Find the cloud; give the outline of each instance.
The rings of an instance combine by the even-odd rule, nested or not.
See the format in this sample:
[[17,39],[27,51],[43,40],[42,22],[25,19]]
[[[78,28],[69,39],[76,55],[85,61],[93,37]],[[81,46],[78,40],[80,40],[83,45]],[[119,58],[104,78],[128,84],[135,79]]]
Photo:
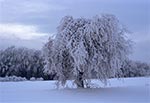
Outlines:
[[14,39],[17,38],[23,40],[30,40],[38,38],[49,35],[47,33],[43,33],[39,32],[37,27],[32,25],[28,25],[16,24],[12,24],[8,23],[6,24],[0,24],[0,38],[7,38],[11,39],[10,38]]
[[15,13],[34,13],[38,12],[38,13],[50,11],[57,11],[61,10],[59,11],[66,9],[66,7],[60,4],[56,3],[51,0],[45,0],[44,2],[41,0],[31,0],[33,1],[29,0],[21,0],[23,1],[17,0],[12,0],[14,1],[10,0],[2,0],[0,1],[1,3],[1,7],[2,11],[6,9],[6,7],[8,12],[9,12],[8,10],[10,10],[10,12]]
[[48,38],[44,38],[46,39],[45,41],[43,41],[40,39],[28,40],[24,40],[16,39],[18,40],[14,39],[4,38],[0,38],[0,50],[3,49],[7,49],[5,48],[15,45],[13,46],[20,47],[25,47],[33,49],[41,49],[45,43],[45,42],[47,40],[47,39]]
[[136,42],[134,46],[133,44],[133,54],[130,55],[130,58],[134,60],[137,60],[146,62],[150,63],[150,47],[149,43],[150,45],[150,40],[146,39],[148,40],[143,41],[145,40],[139,41],[141,42]]
[[25,2],[23,5],[23,8],[21,9],[25,9],[25,8],[27,9],[23,11],[27,13],[34,12],[39,12],[37,13],[42,12],[55,11],[59,11],[64,10],[67,8],[61,5],[55,4],[50,3],[52,4],[48,4],[44,2],[32,2],[34,3],[29,2]]
[[149,30],[146,30],[142,31],[144,30],[136,32],[135,32],[128,37],[134,42],[133,47],[133,54],[130,55],[130,58],[134,60],[137,60],[146,62],[150,63],[150,44],[149,46],[150,42],[150,32],[147,31]]
[[[59,24],[59,22],[63,16],[67,15],[71,15],[78,18],[79,17],[85,17],[89,18],[97,14],[102,13],[110,13],[116,15],[120,22],[128,27],[129,31],[133,32],[133,34],[129,37],[135,42],[134,51],[132,57],[134,59],[145,61],[146,61],[150,60],[149,54],[150,50],[150,45],[148,45],[150,40],[150,32],[148,32],[150,25],[149,26],[150,22],[149,18],[150,16],[149,10],[150,4],[148,0],[123,0],[125,1],[119,0],[0,0],[0,45],[4,45],[5,43],[7,44],[7,42],[6,38],[8,39],[12,38],[14,42],[8,43],[11,44],[17,42],[16,38],[23,41],[27,41],[28,43],[24,42],[24,43],[20,42],[16,44],[22,44],[20,45],[27,44],[27,46],[29,46],[33,44],[35,44],[35,45],[31,47],[37,47],[35,46],[36,44],[38,48],[39,47],[43,38],[47,38],[49,32],[51,33],[56,32],[56,28]],[[6,42],[2,41],[1,37],[2,38],[5,38]],[[35,40],[36,38],[36,42],[33,42]]]

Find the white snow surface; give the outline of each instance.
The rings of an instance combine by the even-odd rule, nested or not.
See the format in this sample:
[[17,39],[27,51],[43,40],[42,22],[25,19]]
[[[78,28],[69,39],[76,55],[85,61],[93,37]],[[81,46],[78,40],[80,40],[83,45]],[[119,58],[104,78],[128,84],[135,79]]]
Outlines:
[[93,80],[92,82],[96,84],[95,87],[97,88],[91,88],[93,89],[88,88],[84,89],[74,88],[75,87],[71,85],[70,81],[68,82],[66,87],[65,88],[57,89],[55,83],[56,85],[55,81],[33,81],[13,82],[0,82],[0,103],[150,103],[150,77],[141,77],[139,78],[130,78],[118,79],[110,79],[108,84],[109,85],[105,86],[97,80]]

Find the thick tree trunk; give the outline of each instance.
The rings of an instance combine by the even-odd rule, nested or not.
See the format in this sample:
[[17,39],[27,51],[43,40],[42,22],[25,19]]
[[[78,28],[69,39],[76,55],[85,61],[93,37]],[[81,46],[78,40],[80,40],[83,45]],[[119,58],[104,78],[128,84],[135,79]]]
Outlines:
[[83,76],[83,72],[79,72],[79,75],[77,79],[76,83],[79,88],[84,88],[84,83]]

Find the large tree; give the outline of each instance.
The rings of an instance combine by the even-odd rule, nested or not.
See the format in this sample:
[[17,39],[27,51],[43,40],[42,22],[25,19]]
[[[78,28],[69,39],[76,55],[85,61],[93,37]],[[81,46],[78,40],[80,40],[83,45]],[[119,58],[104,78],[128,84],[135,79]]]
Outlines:
[[49,72],[53,73],[53,72],[57,73],[58,81],[59,79],[60,84],[65,85],[67,79],[73,79],[75,84],[79,87],[86,87],[90,84],[90,80],[93,76],[98,79],[102,81],[103,83],[107,83],[107,78],[112,77],[118,72],[127,56],[129,52],[129,46],[130,48],[129,40],[125,37],[126,31],[120,24],[118,20],[115,16],[111,15],[102,15],[100,16],[96,16],[91,19],[80,18],[74,19],[73,17],[69,16],[64,17],[61,22],[58,28],[58,30],[55,38],[53,41],[53,45],[51,45],[50,61],[47,61],[47,64],[51,63],[52,67],[48,67]]

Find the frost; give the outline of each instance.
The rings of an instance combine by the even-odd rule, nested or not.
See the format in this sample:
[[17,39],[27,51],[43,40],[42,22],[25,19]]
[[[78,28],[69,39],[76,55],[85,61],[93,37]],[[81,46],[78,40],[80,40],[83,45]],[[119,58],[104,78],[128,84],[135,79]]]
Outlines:
[[107,83],[107,78],[114,77],[115,75],[121,67],[123,63],[127,58],[128,52],[129,54],[130,42],[125,37],[126,30],[122,27],[116,17],[112,15],[102,15],[100,16],[96,16],[91,19],[80,18],[74,19],[73,17],[69,16],[64,17],[61,22],[58,28],[58,30],[56,36],[54,40],[49,40],[45,47],[47,51],[45,52],[46,64],[46,71],[49,73],[53,73],[57,74],[58,80],[62,83],[60,84],[65,85],[67,79],[73,79],[75,83],[78,87],[86,87],[85,83],[86,84],[90,84],[90,79],[88,82],[87,79],[93,78],[93,75],[104,83]]

